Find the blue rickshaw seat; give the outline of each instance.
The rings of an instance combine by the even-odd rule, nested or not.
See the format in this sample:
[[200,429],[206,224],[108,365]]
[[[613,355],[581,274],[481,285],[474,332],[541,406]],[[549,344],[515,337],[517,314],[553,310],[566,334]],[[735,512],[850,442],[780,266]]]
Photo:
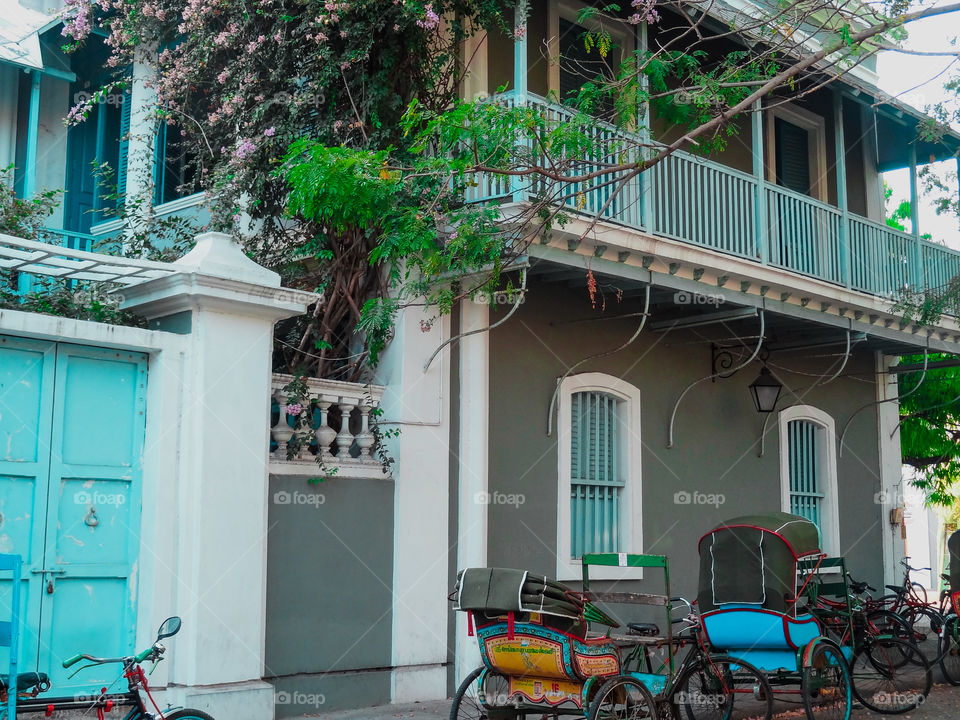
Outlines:
[[819,624],[813,616],[807,614],[796,617],[757,607],[737,606],[710,611],[702,616],[703,626],[711,646],[720,650],[740,649],[773,650],[796,650],[802,648],[822,634]]

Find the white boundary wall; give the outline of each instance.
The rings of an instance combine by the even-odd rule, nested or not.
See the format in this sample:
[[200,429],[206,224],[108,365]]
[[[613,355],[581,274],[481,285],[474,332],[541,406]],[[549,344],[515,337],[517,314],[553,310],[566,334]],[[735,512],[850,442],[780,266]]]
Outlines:
[[0,310],[0,334],[143,352],[149,355],[140,550],[137,568],[137,651],[150,644],[161,621],[173,613],[183,617],[183,631],[166,642],[170,652],[151,679],[160,702],[198,707],[219,718],[236,717],[253,720],[274,718],[273,686],[263,681],[265,614],[268,474],[268,436],[273,325],[278,319],[302,313],[315,296],[279,287],[279,276],[252,263],[226,235],[209,233],[199,236],[194,251],[170,266],[171,274],[123,288],[123,306],[146,316],[154,328],[170,327],[178,332],[107,325],[10,310]]

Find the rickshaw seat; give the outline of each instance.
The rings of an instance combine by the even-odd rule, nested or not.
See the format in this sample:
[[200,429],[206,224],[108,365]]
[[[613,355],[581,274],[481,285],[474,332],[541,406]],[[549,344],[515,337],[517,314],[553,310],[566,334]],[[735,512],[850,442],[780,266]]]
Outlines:
[[627,626],[630,631],[630,634],[634,634],[644,636],[656,636],[660,634],[659,626],[654,623],[627,623]]
[[763,609],[738,607],[711,611],[702,616],[703,627],[712,646],[721,650],[740,648],[779,650],[795,650],[803,647],[822,634],[819,624],[812,615],[803,615],[793,618],[785,614]]

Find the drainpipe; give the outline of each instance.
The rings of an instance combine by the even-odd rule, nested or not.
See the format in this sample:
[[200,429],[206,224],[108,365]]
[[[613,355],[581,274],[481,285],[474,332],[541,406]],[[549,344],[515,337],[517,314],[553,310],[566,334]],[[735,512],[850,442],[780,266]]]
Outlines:
[[917,291],[921,290],[926,286],[922,278],[923,273],[919,226],[919,211],[916,145],[911,144],[909,149],[910,179],[911,228],[914,239],[914,264],[913,289]]
[[39,109],[41,74],[39,70],[28,70],[31,81],[28,122],[26,144],[25,171],[23,189],[24,200],[32,197],[36,188],[37,154],[39,127]]
[[845,140],[843,122],[843,100],[841,94],[834,92],[833,97],[834,131],[834,137],[836,164],[837,206],[841,214],[838,232],[839,256],[841,278],[845,287],[850,287],[851,275],[851,260],[849,246],[849,221],[847,187],[847,177],[845,159]]

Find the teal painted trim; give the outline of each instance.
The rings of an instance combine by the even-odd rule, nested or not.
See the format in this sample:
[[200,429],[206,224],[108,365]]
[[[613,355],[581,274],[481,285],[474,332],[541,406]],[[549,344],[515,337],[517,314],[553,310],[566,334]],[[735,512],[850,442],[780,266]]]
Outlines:
[[834,137],[836,164],[837,206],[841,213],[841,217],[838,229],[838,250],[841,281],[845,287],[850,287],[851,281],[851,263],[849,241],[848,195],[847,189],[846,148],[844,129],[843,96],[837,92],[833,93]]
[[[769,265],[884,298],[894,296],[906,286],[919,287],[925,277],[927,287],[941,286],[960,273],[960,252],[867,219],[764,180],[762,118],[756,111],[752,119],[754,132],[753,173],[747,173],[677,150],[642,174],[642,182],[629,184],[624,190],[624,202],[614,201],[601,212],[603,221]],[[478,176],[478,183],[466,192],[466,202],[486,202],[498,199],[526,200],[526,185],[514,178]],[[529,92],[522,96],[510,91],[490,99],[509,107],[525,106],[558,122],[574,117],[570,110]],[[609,189],[586,189],[581,197],[581,206],[571,197],[566,204],[570,213],[591,217],[599,213],[609,195]],[[642,133],[620,129],[598,120],[591,129],[598,145],[623,138],[635,147],[648,141]],[[626,271],[625,265],[617,264],[611,269],[618,275]],[[784,303],[777,312],[790,312],[790,306]],[[830,322],[829,315],[820,314],[820,322]]]
[[752,126],[752,152],[753,174],[755,183],[753,197],[754,247],[755,257],[764,265],[769,262],[769,231],[767,217],[767,202],[765,186],[764,127],[761,101],[757,100],[753,105]]
[[911,143],[909,150],[910,174],[911,230],[914,243],[912,257],[912,271],[910,277],[910,287],[915,290],[923,290],[926,286],[923,276],[922,253],[920,240],[919,217],[919,202],[916,146]]
[[[513,87],[516,105],[520,106],[527,105],[526,95],[527,91],[528,61],[527,52],[528,34],[526,26],[527,18],[521,11],[522,4],[518,4],[514,11],[514,60]],[[523,202],[526,198],[524,179],[520,176],[511,176],[510,181],[511,196],[514,202]]]
[[23,196],[26,200],[32,197],[36,188],[37,153],[39,128],[39,111],[41,75],[38,71],[30,71],[31,83],[26,146],[25,173],[23,191]]

